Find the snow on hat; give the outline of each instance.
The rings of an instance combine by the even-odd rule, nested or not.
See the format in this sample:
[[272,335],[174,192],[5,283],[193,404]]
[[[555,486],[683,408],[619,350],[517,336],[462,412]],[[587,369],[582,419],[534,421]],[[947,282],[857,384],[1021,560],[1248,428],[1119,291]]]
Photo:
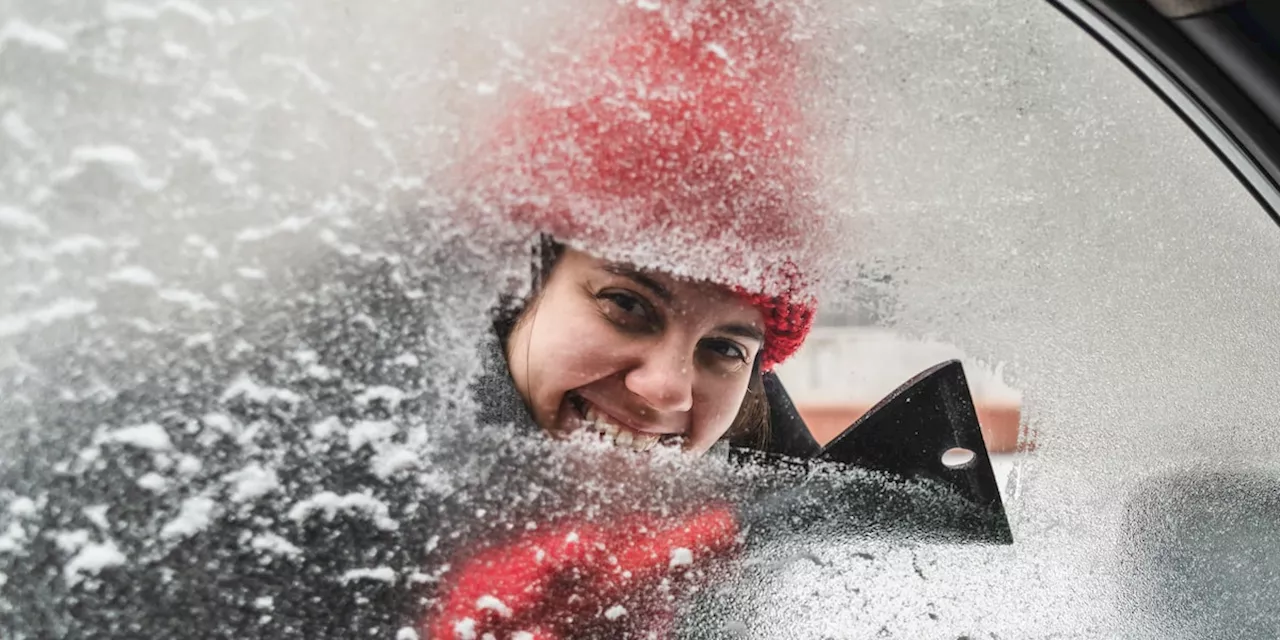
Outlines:
[[595,255],[731,287],[763,312],[766,328],[762,365],[766,371],[796,352],[812,326],[816,301],[811,292],[814,266],[825,238],[810,141],[800,104],[807,96],[802,69],[802,44],[787,5],[749,0],[635,0],[620,7],[610,28],[586,34],[587,46],[554,67],[510,105],[473,155],[463,162],[465,179],[485,209]]

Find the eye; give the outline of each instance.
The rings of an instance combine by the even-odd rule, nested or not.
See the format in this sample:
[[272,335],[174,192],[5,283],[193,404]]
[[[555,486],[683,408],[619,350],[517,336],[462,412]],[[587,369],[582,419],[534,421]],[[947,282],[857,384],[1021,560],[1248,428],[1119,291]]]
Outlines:
[[602,293],[600,297],[610,302],[619,309],[629,314],[639,316],[645,315],[646,311],[643,301],[637,296],[624,292],[613,292],[607,291]]
[[737,363],[741,363],[745,364],[748,360],[748,353],[746,349],[732,340],[720,338],[710,338],[702,341],[702,346],[713,353],[718,357]]
[[606,289],[595,296],[604,303],[604,312],[607,318],[622,328],[630,330],[647,330],[655,328],[658,324],[657,314],[651,305],[644,297],[629,291],[617,289]]

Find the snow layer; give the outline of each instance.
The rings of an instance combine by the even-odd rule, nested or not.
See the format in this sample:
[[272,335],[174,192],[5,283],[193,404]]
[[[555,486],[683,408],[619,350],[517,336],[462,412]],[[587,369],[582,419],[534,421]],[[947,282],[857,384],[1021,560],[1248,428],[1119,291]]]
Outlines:
[[672,568],[691,565],[693,561],[693,555],[691,550],[686,548],[674,548],[671,553],[668,565]]
[[25,46],[51,53],[61,53],[66,51],[69,45],[66,40],[56,34],[32,25],[20,19],[13,18],[7,20],[0,30],[0,49],[12,45]]
[[137,482],[138,486],[154,493],[161,493],[167,490],[169,486],[169,482],[165,477],[158,473],[154,472],[148,472],[138,478]]
[[491,611],[502,617],[507,618],[511,617],[513,614],[512,610],[501,600],[491,595],[487,595],[479,597],[475,603],[477,610],[486,611]]
[[160,538],[166,540],[185,538],[190,537],[206,529],[212,523],[214,515],[217,509],[217,503],[210,498],[202,496],[197,496],[186,499],[182,502],[179,513],[162,527],[159,533]]
[[134,265],[129,265],[117,269],[107,275],[107,280],[130,284],[143,287],[157,287],[160,283],[158,277],[152,272],[140,266]]
[[253,537],[250,543],[251,548],[273,554],[292,558],[296,558],[302,556],[302,550],[298,547],[281,536],[277,534],[266,532],[257,535]]
[[36,215],[13,206],[0,204],[0,228],[21,232],[32,232],[42,234],[48,233],[49,229]]
[[125,427],[107,432],[103,437],[102,442],[115,443],[150,451],[162,452],[171,450],[173,446],[168,434],[162,426],[153,422]]
[[297,503],[288,510],[288,518],[301,523],[318,512],[327,520],[331,520],[339,513],[349,513],[367,517],[380,529],[394,531],[399,527],[398,523],[389,517],[389,512],[386,504],[367,493],[356,493],[341,495],[328,491],[324,491]]
[[229,499],[236,504],[255,500],[280,488],[280,482],[275,470],[265,468],[256,463],[251,463],[243,468],[224,477],[225,481],[231,485],[231,492]]
[[0,338],[7,338],[19,335],[35,329],[56,323],[86,316],[98,309],[95,301],[73,298],[62,298],[40,308],[0,316]]
[[389,584],[393,584],[397,581],[397,576],[394,570],[389,567],[381,567],[353,569],[345,572],[340,576],[339,581],[343,583],[347,583],[355,581],[370,580]]
[[29,497],[21,496],[10,501],[8,505],[8,513],[15,518],[24,518],[33,516],[37,514],[37,507],[35,502]]
[[96,576],[105,570],[123,565],[127,562],[126,556],[119,550],[114,541],[108,540],[101,543],[88,543],[81,547],[63,566],[63,576],[67,583],[73,586],[79,583],[87,576]]

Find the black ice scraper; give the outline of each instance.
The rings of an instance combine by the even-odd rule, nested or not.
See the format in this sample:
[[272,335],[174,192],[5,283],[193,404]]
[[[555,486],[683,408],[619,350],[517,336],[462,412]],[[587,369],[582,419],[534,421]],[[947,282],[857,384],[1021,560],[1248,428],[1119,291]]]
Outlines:
[[[942,482],[979,505],[1003,510],[1002,502],[961,362],[952,360],[933,366],[912,378],[886,397],[823,448],[819,458],[895,473],[910,478],[926,477]],[[942,454],[951,449],[962,449],[974,454],[969,462],[953,467],[943,463]]]
[[[739,460],[790,468],[797,472],[795,484],[760,500],[746,519],[759,521],[791,510],[798,521],[813,523],[813,518],[856,518],[882,530],[899,518],[898,530],[914,528],[912,537],[956,538],[1007,545],[1013,539],[961,363],[953,360],[929,368],[901,385],[824,447],[809,444],[795,434],[808,431],[778,380],[767,380],[774,434],[786,434],[785,456],[735,449],[733,455]],[[866,481],[831,482],[833,468],[852,467],[878,472],[903,480],[942,488],[964,504],[958,512],[954,504],[940,510],[936,495],[908,489],[873,487]],[[949,466],[943,462],[943,452],[960,448],[973,454],[965,464]],[[821,468],[830,477],[820,482],[802,474]],[[885,495],[869,502],[867,491]],[[868,508],[875,510],[864,517],[858,511]]]

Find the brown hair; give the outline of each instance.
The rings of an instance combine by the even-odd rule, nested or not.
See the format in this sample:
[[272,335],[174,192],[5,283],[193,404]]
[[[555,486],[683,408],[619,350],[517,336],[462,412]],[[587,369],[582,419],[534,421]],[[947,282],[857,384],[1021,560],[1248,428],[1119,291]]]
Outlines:
[[[533,286],[530,295],[523,299],[507,296],[501,300],[493,319],[494,328],[505,353],[509,337],[516,327],[535,306],[545,284],[564,252],[565,246],[544,233],[533,249]],[[762,450],[766,448],[770,434],[770,409],[760,367],[760,358],[757,354],[744,399],[733,422],[724,437],[733,445]]]
[[733,423],[725,436],[733,445],[762,450],[767,449],[771,430],[770,409],[760,366],[760,357],[757,356],[745,396]]

